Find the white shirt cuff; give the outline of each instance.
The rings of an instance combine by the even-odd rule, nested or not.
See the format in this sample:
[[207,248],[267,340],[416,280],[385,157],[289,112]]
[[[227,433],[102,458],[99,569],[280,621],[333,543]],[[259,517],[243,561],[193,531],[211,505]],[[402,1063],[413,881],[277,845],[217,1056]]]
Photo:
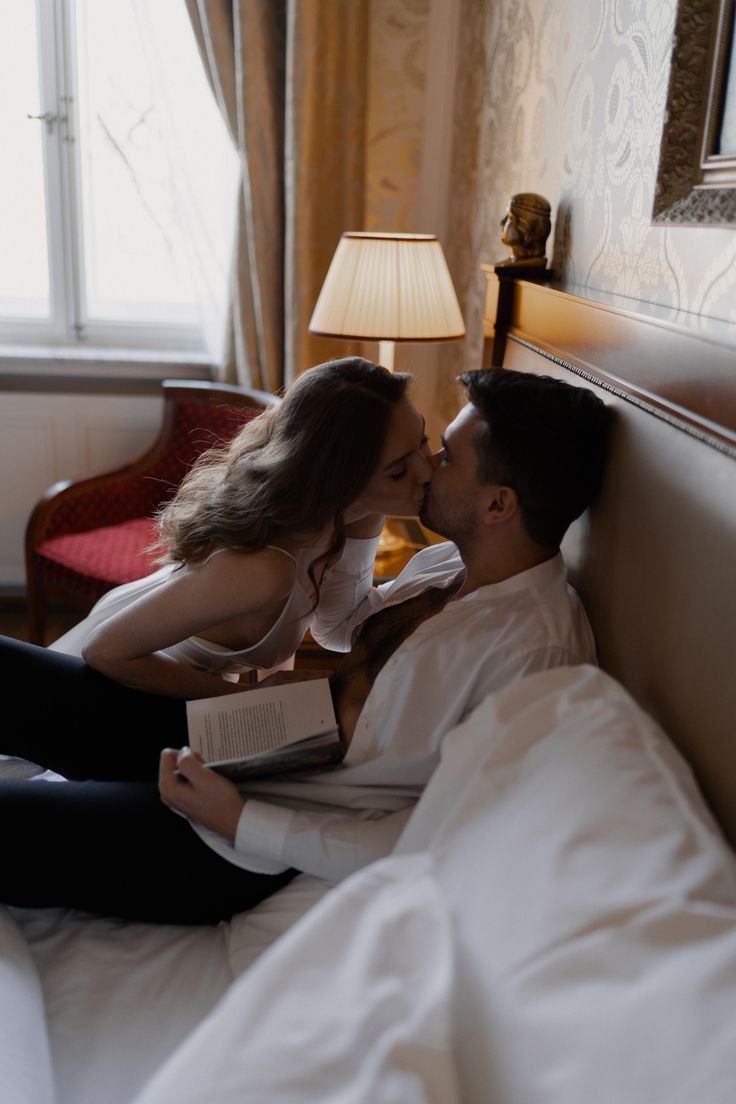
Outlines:
[[263,860],[282,864],[284,846],[294,814],[292,810],[253,799],[247,798],[239,819],[234,842],[235,850],[243,855],[256,856]]
[[247,799],[236,830],[234,845],[212,830],[190,820],[190,825],[207,846],[228,862],[255,873],[277,875],[288,869],[290,865],[280,859],[289,826],[294,815],[293,811]]

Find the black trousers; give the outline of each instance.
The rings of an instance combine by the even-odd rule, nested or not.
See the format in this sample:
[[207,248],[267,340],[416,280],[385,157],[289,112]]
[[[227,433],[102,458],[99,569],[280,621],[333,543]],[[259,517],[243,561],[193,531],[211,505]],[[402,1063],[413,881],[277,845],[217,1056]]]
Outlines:
[[187,740],[185,702],[126,688],[92,670],[81,660],[0,636],[0,684],[16,720],[4,723],[0,752],[28,759],[63,774],[69,782],[0,781],[0,833],[3,855],[0,870],[0,901],[23,907],[64,906],[128,919],[190,924],[215,923],[252,906],[291,880],[294,870],[275,876],[254,874],[228,863],[201,841],[186,820],[160,804],[156,780],[161,748],[182,746]]

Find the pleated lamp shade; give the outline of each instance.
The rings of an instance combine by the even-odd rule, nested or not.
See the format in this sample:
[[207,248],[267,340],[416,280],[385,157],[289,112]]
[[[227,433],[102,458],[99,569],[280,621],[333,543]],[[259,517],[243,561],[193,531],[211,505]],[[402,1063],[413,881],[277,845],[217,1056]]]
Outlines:
[[464,322],[440,242],[434,235],[344,232],[337,247],[309,324],[309,331],[318,335],[358,340],[376,340],[382,343],[456,340],[463,337],[465,332]]

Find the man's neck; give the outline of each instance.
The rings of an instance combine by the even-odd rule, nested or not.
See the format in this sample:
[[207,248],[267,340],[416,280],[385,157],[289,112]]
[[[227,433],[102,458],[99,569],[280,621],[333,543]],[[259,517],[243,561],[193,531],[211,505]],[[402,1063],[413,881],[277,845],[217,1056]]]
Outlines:
[[470,548],[458,548],[466,570],[465,578],[455,597],[462,597],[483,586],[501,582],[520,574],[554,557],[558,550],[549,550],[528,542],[523,545],[512,548],[502,548],[496,547],[490,550],[476,545]]

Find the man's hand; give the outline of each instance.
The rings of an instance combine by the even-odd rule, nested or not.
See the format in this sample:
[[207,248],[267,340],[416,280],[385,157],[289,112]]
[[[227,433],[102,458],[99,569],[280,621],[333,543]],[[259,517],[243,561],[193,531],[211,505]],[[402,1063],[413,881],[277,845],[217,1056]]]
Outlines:
[[162,802],[171,809],[184,815],[224,837],[229,843],[233,844],[239,820],[245,801],[231,781],[206,767],[200,755],[187,747],[180,750],[166,748],[161,752],[159,774],[159,790]]

